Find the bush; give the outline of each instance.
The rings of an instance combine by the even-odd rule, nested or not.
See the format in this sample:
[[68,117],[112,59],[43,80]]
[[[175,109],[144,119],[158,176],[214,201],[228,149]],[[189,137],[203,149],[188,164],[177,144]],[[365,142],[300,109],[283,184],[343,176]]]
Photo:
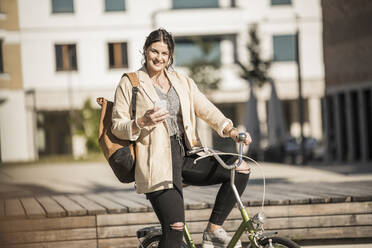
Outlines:
[[99,109],[94,109],[89,98],[84,103],[84,104],[82,109],[76,111],[74,121],[76,133],[75,134],[84,136],[86,140],[86,145],[88,152],[99,152],[100,150],[98,142],[98,129],[100,112]]

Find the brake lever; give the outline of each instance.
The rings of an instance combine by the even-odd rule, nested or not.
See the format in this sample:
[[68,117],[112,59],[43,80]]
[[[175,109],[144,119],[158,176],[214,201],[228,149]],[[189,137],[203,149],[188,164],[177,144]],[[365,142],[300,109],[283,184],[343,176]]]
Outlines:
[[204,147],[200,147],[202,148],[197,148],[190,150],[186,152],[188,156],[189,155],[193,155],[201,152],[207,152],[208,149]]
[[214,155],[208,151],[205,152],[209,153],[203,156],[197,157],[199,158],[194,159],[193,163],[196,164],[197,162],[198,161],[207,157],[212,156]]

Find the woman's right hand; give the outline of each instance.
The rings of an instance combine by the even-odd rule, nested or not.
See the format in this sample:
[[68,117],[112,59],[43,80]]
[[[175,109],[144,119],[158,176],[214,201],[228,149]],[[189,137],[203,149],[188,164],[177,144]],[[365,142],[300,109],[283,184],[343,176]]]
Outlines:
[[137,123],[140,129],[141,128],[148,126],[152,126],[160,123],[164,121],[168,116],[169,111],[157,111],[161,108],[158,107],[156,107],[153,109],[147,110],[145,114],[137,119]]

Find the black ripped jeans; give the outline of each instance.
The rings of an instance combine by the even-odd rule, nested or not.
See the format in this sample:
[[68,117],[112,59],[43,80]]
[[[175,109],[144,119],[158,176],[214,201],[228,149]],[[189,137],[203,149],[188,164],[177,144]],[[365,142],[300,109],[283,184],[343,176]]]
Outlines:
[[[187,184],[201,186],[207,185],[222,184],[218,192],[212,212],[209,221],[210,222],[217,225],[222,225],[233,208],[236,202],[233,192],[230,185],[230,171],[225,169],[212,157],[200,160],[195,165],[193,163],[197,155],[189,156],[184,156],[185,145],[183,141],[178,139],[174,136],[171,136],[172,163],[173,169],[173,178],[174,188],[157,191],[145,194],[151,203],[156,214],[161,224],[163,235],[159,245],[160,248],[166,248],[181,247],[183,232],[178,230],[172,229],[171,225],[178,222],[185,223],[184,204],[182,190],[182,181]],[[240,195],[242,195],[247,184],[249,175],[236,172],[235,177],[235,184]],[[231,164],[238,158],[231,156],[224,156],[223,159],[227,164]]]

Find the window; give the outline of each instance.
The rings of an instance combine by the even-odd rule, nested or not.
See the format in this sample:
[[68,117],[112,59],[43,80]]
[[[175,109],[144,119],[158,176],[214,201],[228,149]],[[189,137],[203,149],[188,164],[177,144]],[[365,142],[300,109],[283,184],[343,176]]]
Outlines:
[[59,71],[68,71],[77,70],[77,62],[76,49],[76,45],[74,44],[62,44],[60,45],[55,45],[56,63],[56,70]]
[[276,61],[294,61],[296,60],[295,43],[295,35],[277,35],[273,36],[273,44],[274,56],[273,60]]
[[52,12],[55,13],[73,13],[74,11],[73,0],[52,0]]
[[108,45],[109,59],[109,67],[112,68],[128,68],[128,57],[127,44],[126,42],[123,42],[119,43],[109,43]]
[[105,10],[106,12],[119,11],[125,11],[125,0],[105,0]]
[[4,73],[3,62],[3,42],[4,41],[0,40],[0,73]]
[[291,0],[271,0],[271,5],[289,5],[291,4]]
[[175,43],[176,43],[175,56],[175,61],[177,66],[185,66],[190,64],[198,60],[204,59],[208,62],[220,62],[221,60],[220,43],[220,39],[217,37],[204,37],[202,38],[176,38]]
[[218,0],[173,0],[173,9],[179,9],[198,8],[217,8],[219,7]]

